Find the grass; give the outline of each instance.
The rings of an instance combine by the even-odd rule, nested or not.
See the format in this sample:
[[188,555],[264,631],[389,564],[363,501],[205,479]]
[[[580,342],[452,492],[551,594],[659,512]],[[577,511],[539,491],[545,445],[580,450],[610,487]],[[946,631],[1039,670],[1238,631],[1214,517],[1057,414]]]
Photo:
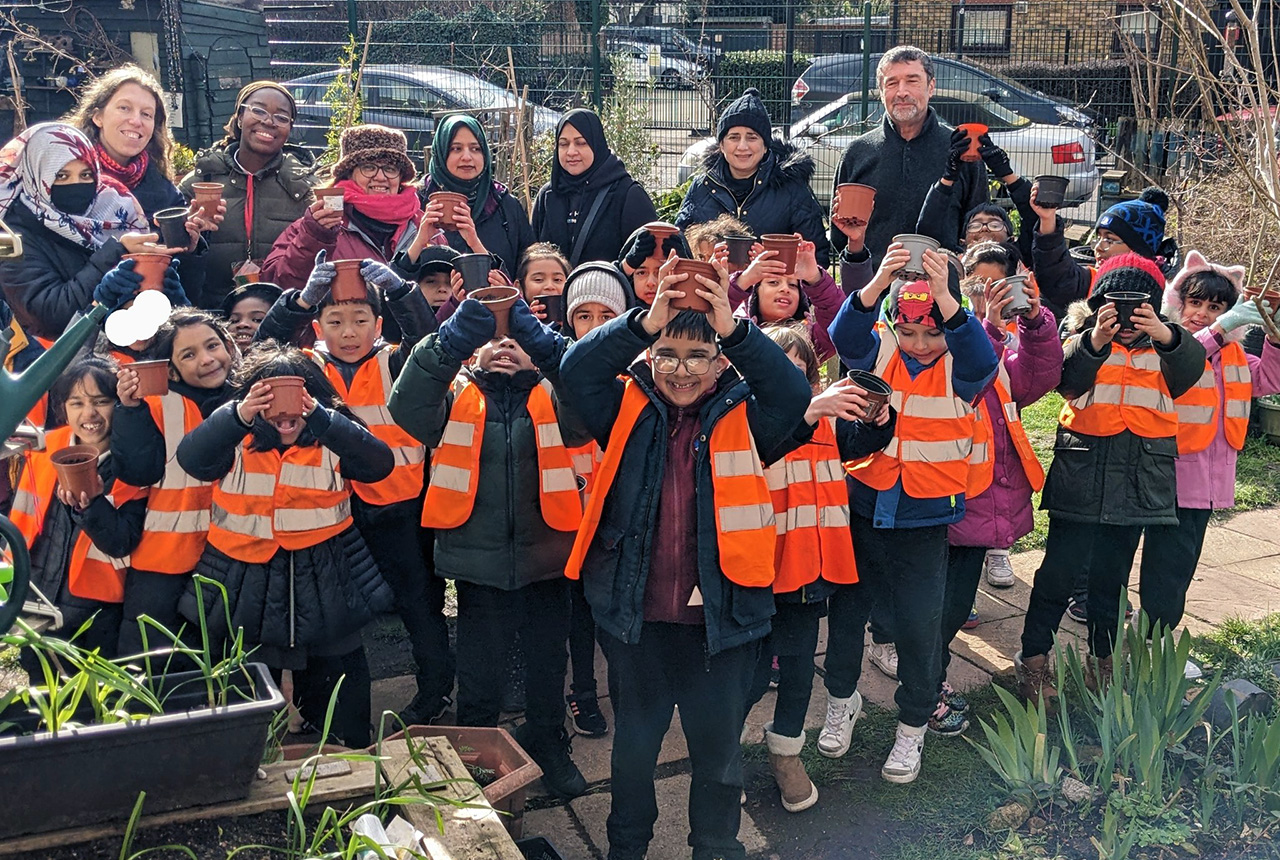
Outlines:
[[[1022,411],[1021,420],[1029,440],[1039,459],[1047,472],[1053,456],[1054,442],[1063,399],[1057,392],[1051,392]],[[1014,552],[1035,549],[1043,549],[1047,538],[1048,514],[1040,508],[1041,493],[1037,492],[1032,496],[1033,518],[1033,531],[1016,542],[1013,548]]]
[[1280,660],[1280,613],[1273,613],[1257,620],[1234,616],[1228,617],[1208,632],[1195,638],[1193,644],[1194,654],[1212,670],[1222,670],[1224,678],[1240,677],[1250,681],[1270,693],[1273,698],[1273,715],[1280,714],[1280,680],[1271,670],[1272,663]]

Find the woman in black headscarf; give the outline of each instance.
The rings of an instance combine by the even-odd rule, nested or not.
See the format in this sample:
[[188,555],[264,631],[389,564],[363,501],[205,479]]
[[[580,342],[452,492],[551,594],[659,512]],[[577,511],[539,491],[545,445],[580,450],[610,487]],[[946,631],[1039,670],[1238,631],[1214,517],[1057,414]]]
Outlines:
[[538,241],[551,242],[558,246],[573,266],[583,262],[616,260],[627,237],[644,224],[658,219],[653,203],[645,189],[630,176],[621,160],[608,148],[600,118],[590,110],[576,109],[562,116],[556,131],[556,156],[551,168],[551,180],[540,191],[533,206],[532,225]]

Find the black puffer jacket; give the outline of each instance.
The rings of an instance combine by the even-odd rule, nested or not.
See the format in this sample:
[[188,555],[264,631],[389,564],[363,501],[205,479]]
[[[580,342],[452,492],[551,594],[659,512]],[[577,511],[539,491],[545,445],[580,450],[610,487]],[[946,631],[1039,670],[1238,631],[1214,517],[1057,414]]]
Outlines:
[[809,185],[815,169],[813,159],[790,142],[772,139],[769,148],[756,173],[754,189],[740,205],[735,200],[725,179],[728,169],[718,147],[710,150],[704,162],[705,173],[694,178],[674,223],[683,230],[692,225],[709,222],[725,212],[748,224],[757,237],[769,233],[799,233],[807,240],[815,243],[818,263],[825,267],[829,260],[829,246],[821,208]]

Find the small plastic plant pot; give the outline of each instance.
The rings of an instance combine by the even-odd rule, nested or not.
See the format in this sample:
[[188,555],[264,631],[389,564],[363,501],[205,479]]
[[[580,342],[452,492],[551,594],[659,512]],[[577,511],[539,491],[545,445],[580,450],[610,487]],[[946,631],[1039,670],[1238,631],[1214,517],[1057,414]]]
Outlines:
[[1016,274],[1003,279],[1010,287],[1010,301],[1002,311],[1001,317],[1007,320],[1028,315],[1031,310],[1030,299],[1034,288],[1026,274]]
[[861,225],[867,224],[873,210],[876,191],[873,187],[855,183],[847,183],[837,186],[833,210],[834,217]]
[[794,275],[799,242],[800,238],[789,234],[766,234],[760,238],[764,251],[775,251],[777,255],[773,258],[783,263],[785,267],[784,275]]
[[186,248],[191,244],[190,235],[186,229],[186,222],[190,216],[190,210],[184,207],[172,207],[161,210],[155,214],[154,219],[160,233],[162,245],[171,248]]
[[690,310],[706,314],[712,309],[709,301],[696,294],[695,289],[706,287],[696,280],[697,274],[718,281],[718,273],[712,264],[701,261],[681,258],[676,261],[672,270],[673,274],[689,274],[688,278],[673,286],[686,294],[683,298],[673,298],[669,306],[678,310]]
[[99,453],[96,447],[89,445],[76,445],[61,450],[51,455],[50,460],[57,474],[59,485],[78,499],[83,492],[95,497],[103,489],[97,475],[97,469]]
[[878,376],[868,371],[855,369],[848,372],[847,377],[851,382],[866,392],[865,399],[869,402],[863,417],[863,421],[871,421],[883,405],[887,403],[892,393],[892,389],[887,382]]
[[138,386],[136,397],[140,398],[166,395],[169,390],[169,360],[155,360],[134,362],[128,366],[137,374]]
[[1133,313],[1141,304],[1150,303],[1151,297],[1145,293],[1128,291],[1107,292],[1103,299],[1114,304],[1121,330],[1134,330]]
[[162,290],[164,276],[173,258],[167,254],[151,253],[124,254],[123,259],[128,259],[134,261],[134,271],[142,277],[142,283],[139,290]]
[[509,332],[509,320],[510,310],[520,295],[519,288],[504,286],[492,286],[468,292],[468,298],[474,298],[487,308],[495,316],[495,338],[505,337]]
[[223,182],[199,182],[192,185],[193,195],[192,206],[203,219],[211,220],[216,216],[218,207],[222,199],[224,188]]
[[979,123],[965,123],[957,126],[958,129],[964,131],[969,138],[969,149],[960,157],[963,162],[978,162],[982,160],[979,151],[980,144],[979,140],[980,136],[987,134],[989,130],[987,125]]
[[565,322],[565,309],[564,296],[560,294],[544,294],[535,299],[543,304],[545,317],[544,322],[548,324]]
[[493,267],[493,261],[491,256],[487,254],[463,254],[454,259],[453,268],[462,275],[464,289],[469,293],[489,286],[488,276]]
[[900,234],[893,237],[892,242],[901,243],[911,256],[906,266],[896,274],[900,277],[913,276],[917,278],[926,278],[926,273],[923,263],[923,257],[926,250],[938,250],[940,243],[934,238],[919,234]]
[[454,210],[456,206],[469,206],[468,199],[462,194],[442,191],[431,194],[428,199],[428,203],[439,201],[443,206],[443,211],[438,225],[445,229],[454,229],[456,225]]
[[1066,177],[1048,174],[1037,176],[1035,180],[1038,185],[1035,203],[1045,208],[1057,208],[1063,205],[1069,181]]
[[730,272],[742,271],[749,265],[751,248],[756,242],[755,237],[741,234],[733,234],[723,237],[728,251],[728,268]]
[[665,260],[667,256],[663,249],[663,244],[667,238],[680,233],[680,229],[674,225],[667,222],[656,221],[645,224],[644,228],[655,238],[655,250],[652,256],[661,260]]
[[321,200],[323,209],[329,211],[342,211],[345,203],[345,196],[343,188],[333,187],[314,189],[314,193],[317,199]]
[[334,260],[336,274],[330,288],[330,299],[334,302],[363,301],[368,299],[368,289],[360,271],[362,260]]
[[305,388],[305,379],[300,376],[277,376],[263,379],[269,386],[274,399],[263,413],[263,417],[269,420],[299,418],[303,416],[303,392]]

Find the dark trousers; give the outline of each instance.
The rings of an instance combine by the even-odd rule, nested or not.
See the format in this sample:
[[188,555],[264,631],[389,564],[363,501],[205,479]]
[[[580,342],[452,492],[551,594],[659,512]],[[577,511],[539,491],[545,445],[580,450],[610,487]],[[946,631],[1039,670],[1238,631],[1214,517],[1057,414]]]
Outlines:
[[[371,742],[371,677],[365,649],[361,646],[345,654],[329,656],[308,655],[305,669],[293,669],[293,700],[303,717],[318,730],[323,729],[335,687],[341,682],[330,723],[330,737],[352,749],[368,747]],[[276,683],[280,684],[281,670],[273,667],[271,671]]]
[[628,645],[603,632],[612,673],[618,681],[620,699],[615,705],[615,733],[611,764],[612,806],[606,823],[611,856],[642,856],[651,839],[658,812],[655,796],[654,773],[664,737],[670,725],[674,708],[678,707],[693,769],[689,801],[690,837],[694,860],[745,857],[745,849],[737,838],[740,822],[740,798],[743,782],[740,736],[746,715],[748,694],[761,649],[759,640],[708,656],[704,626],[645,622],[637,645]]
[[[122,656],[139,654],[148,648],[152,650],[172,646],[171,640],[152,626],[147,624],[145,648],[137,619],[143,615],[149,616],[176,635],[186,625],[181,638],[184,643],[195,645],[201,641],[198,625],[188,625],[178,610],[178,602],[190,582],[190,574],[175,575],[130,569],[126,576],[122,609],[123,617],[119,634],[119,652]],[[179,668],[195,668],[189,663]],[[153,660],[153,668],[158,664]]]
[[815,669],[814,660],[819,632],[819,623],[826,610],[825,603],[805,603],[777,601],[770,635],[764,641],[756,667],[746,710],[747,714],[769,689],[773,656],[778,657],[779,677],[773,717],[773,733],[794,739],[802,734],[811,695]]
[[1180,623],[1184,613],[1187,592],[1200,558],[1211,510],[1177,507],[1178,526],[1146,526],[1140,570],[1141,607],[1150,618],[1153,630],[1157,623],[1168,629],[1175,629]]
[[518,630],[526,661],[526,721],[534,726],[563,727],[565,712],[563,697],[567,664],[566,646],[569,629],[568,580],[558,577],[509,591],[458,580],[457,664],[458,686],[458,724],[466,726],[497,726],[511,644]]
[[939,692],[951,660],[950,645],[968,618],[973,606],[981,576],[983,560],[987,550],[983,547],[949,546],[945,595],[941,624]]
[[590,607],[586,600],[581,579],[569,581],[570,613],[569,652],[572,670],[571,691],[574,695],[597,695],[597,686],[595,677],[596,627]]
[[866,623],[878,601],[893,608],[900,685],[895,695],[900,721],[912,727],[924,726],[936,707],[940,659],[941,620],[947,580],[947,527],[943,525],[904,529],[876,529],[869,519],[851,513],[851,529],[860,582],[839,588],[829,600],[829,638],[825,664],[827,692],[835,698],[846,698],[856,691],[862,667]]

